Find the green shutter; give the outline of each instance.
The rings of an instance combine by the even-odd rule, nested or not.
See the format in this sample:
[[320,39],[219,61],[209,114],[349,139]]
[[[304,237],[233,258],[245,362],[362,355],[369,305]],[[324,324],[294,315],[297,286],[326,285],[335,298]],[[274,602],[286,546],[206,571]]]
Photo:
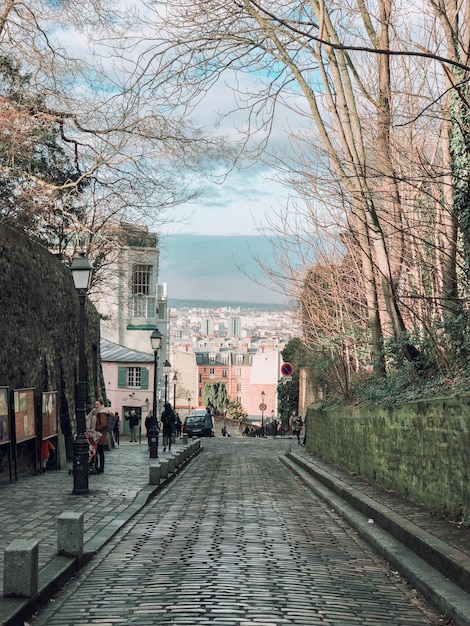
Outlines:
[[121,388],[126,388],[127,376],[127,368],[123,366],[118,366],[118,388],[123,389]]
[[146,390],[150,387],[148,387],[149,383],[149,372],[148,368],[141,368],[141,388]]

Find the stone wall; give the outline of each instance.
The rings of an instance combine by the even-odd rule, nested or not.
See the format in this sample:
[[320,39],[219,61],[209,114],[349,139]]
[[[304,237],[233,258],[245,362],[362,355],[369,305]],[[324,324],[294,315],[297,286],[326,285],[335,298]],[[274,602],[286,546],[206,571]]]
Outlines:
[[307,410],[307,449],[327,461],[401,494],[439,514],[470,520],[470,395],[409,403],[394,409],[338,407],[326,410],[313,406]]
[[[10,390],[24,388],[35,388],[36,416],[41,413],[41,392],[46,391],[59,391],[60,432],[63,436],[58,443],[63,447],[62,461],[71,460],[72,437],[75,430],[75,395],[78,370],[79,299],[74,287],[70,270],[62,262],[43,247],[0,223],[0,326],[2,330],[2,338],[0,350],[0,386],[8,386]],[[101,394],[103,386],[99,353],[99,318],[95,308],[87,301],[86,312],[86,349],[88,389],[89,400]],[[18,474],[36,471],[31,465],[31,446],[35,446],[35,441],[18,445]],[[0,482],[9,481],[9,445],[1,445],[0,450]]]

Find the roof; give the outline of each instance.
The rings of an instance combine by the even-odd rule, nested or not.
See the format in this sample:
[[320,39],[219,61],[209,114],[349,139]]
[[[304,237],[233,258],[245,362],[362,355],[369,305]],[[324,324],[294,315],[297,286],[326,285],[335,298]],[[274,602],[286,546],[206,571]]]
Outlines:
[[100,343],[101,360],[106,362],[145,363],[152,363],[154,360],[154,355],[152,354],[134,350],[128,348],[112,342],[108,340],[101,338]]

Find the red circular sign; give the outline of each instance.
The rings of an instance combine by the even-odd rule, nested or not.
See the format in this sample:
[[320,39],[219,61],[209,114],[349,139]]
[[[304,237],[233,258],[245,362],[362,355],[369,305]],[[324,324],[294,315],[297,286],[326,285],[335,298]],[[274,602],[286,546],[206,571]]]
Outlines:
[[284,363],[281,367],[281,372],[283,376],[291,376],[293,372],[293,367],[291,363]]
[[265,403],[261,403],[259,406],[259,410],[264,411],[267,409],[267,405]]

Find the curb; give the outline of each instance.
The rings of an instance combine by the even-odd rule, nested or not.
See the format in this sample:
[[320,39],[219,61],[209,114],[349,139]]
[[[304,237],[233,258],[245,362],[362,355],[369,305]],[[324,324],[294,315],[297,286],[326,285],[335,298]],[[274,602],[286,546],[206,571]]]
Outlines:
[[[470,626],[470,596],[465,589],[458,585],[460,581],[467,587],[469,578],[469,558],[455,549],[395,513],[391,509],[374,501],[346,483],[309,463],[299,456],[287,451],[285,457],[280,460],[290,469],[315,493],[345,519],[372,548],[383,557],[415,588],[419,591],[430,605],[455,622],[456,626]],[[449,580],[449,571],[454,576],[455,580]]]
[[77,573],[94,558],[97,553],[138,513],[157,495],[177,477],[203,450],[202,445],[171,474],[157,485],[147,485],[135,496],[134,501],[102,530],[84,544],[82,557],[72,557],[56,556],[38,572],[38,594],[31,598],[0,598],[0,626],[20,626],[42,607]]

